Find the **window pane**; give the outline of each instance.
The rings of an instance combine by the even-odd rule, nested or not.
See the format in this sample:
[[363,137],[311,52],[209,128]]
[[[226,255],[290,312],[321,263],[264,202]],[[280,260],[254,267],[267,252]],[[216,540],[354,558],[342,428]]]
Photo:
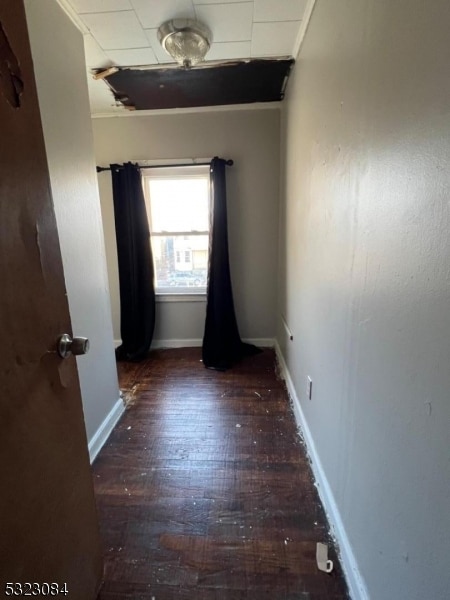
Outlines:
[[152,238],[152,245],[155,265],[156,291],[163,291],[168,289],[172,292],[182,291],[176,288],[194,288],[190,291],[201,291],[206,288],[208,259],[208,235],[194,235],[190,236],[172,235],[170,236],[157,236]]
[[150,196],[152,232],[205,231],[209,230],[208,221],[208,187],[209,181],[207,177],[192,178],[162,179],[148,179]]

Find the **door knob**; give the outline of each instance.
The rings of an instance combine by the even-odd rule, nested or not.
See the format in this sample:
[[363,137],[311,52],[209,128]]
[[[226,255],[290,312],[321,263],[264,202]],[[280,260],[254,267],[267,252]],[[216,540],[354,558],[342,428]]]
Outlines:
[[89,350],[89,342],[88,338],[80,337],[74,337],[73,340],[69,334],[63,334],[58,340],[57,344],[57,348],[58,354],[63,358],[68,358],[71,354],[76,355],[81,355],[86,354]]

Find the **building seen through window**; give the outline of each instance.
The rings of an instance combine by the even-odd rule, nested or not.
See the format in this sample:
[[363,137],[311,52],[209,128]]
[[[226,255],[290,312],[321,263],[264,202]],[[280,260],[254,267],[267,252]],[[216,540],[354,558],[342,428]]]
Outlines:
[[155,286],[157,294],[200,294],[206,292],[209,243],[209,166],[190,166],[148,169],[143,178],[155,270]]

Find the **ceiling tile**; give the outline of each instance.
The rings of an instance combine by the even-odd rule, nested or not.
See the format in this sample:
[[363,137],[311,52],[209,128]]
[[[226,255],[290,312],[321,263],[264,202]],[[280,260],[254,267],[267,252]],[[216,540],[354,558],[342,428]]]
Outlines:
[[138,49],[111,50],[107,52],[108,55],[115,65],[122,66],[145,65],[151,65],[158,64],[158,61],[152,49],[150,48],[136,48]]
[[307,0],[254,0],[254,21],[259,22],[297,21],[302,20],[306,5]]
[[84,22],[100,45],[104,50],[148,47],[149,43],[144,31],[139,22],[134,11],[122,11],[120,12],[84,14],[81,17]]
[[240,3],[197,5],[195,7],[197,18],[208,26],[212,31],[214,42],[240,41],[247,41],[251,40],[253,12],[253,2],[244,2]]
[[253,27],[252,48],[252,57],[265,56],[292,56],[294,46],[300,25],[300,22],[294,21],[285,21],[287,22],[264,23],[254,23]]
[[76,12],[80,14],[83,13],[111,12],[115,11],[128,10],[132,9],[132,7],[129,0],[68,0]]
[[157,29],[146,29],[145,32],[151,47],[159,63],[174,63],[174,59],[165,52],[158,40],[157,35]]
[[206,57],[206,61],[213,60],[242,59],[251,57],[251,41],[246,42],[225,42],[213,43]]
[[133,6],[144,29],[158,28],[165,21],[176,18],[195,18],[195,15],[192,0],[131,0]]
[[84,37],[84,45],[85,49],[86,65],[91,68],[99,68],[111,66],[111,61],[100,47],[96,41],[91,34],[86,34]]

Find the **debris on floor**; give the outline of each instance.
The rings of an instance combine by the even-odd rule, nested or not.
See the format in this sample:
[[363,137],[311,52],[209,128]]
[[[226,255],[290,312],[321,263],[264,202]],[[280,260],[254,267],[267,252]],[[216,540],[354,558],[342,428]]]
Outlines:
[[328,545],[321,543],[317,543],[316,550],[316,557],[318,569],[322,571],[327,573],[331,573],[333,569],[333,562],[328,559]]

